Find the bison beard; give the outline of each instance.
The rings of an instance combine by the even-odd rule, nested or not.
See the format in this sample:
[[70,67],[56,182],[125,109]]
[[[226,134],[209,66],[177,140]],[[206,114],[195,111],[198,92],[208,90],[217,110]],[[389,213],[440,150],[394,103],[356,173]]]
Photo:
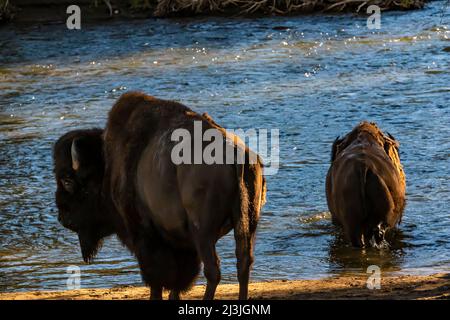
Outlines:
[[78,236],[82,255],[84,262],[91,263],[101,247],[102,247],[103,241],[101,236],[97,234],[90,231],[82,230],[78,232]]

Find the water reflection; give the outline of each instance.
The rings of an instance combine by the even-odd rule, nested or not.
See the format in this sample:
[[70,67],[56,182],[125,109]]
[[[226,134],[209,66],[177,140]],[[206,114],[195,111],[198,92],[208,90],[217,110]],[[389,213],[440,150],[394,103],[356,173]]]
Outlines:
[[389,244],[389,248],[378,249],[370,247],[362,249],[353,247],[346,241],[340,228],[336,227],[334,229],[335,238],[330,242],[329,253],[329,260],[331,272],[342,274],[354,272],[360,272],[365,273],[367,269],[370,265],[374,265],[379,266],[382,272],[390,272],[399,271],[404,261],[405,251],[406,247],[410,246],[407,242],[401,230],[392,231],[386,234],[386,239]]

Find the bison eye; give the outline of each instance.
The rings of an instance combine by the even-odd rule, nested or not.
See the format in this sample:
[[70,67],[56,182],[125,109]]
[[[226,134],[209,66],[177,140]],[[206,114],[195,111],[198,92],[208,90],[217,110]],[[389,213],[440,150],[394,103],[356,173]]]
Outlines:
[[61,183],[63,187],[66,191],[70,193],[74,193],[75,186],[75,182],[71,179],[67,178],[63,178],[62,180],[61,178]]

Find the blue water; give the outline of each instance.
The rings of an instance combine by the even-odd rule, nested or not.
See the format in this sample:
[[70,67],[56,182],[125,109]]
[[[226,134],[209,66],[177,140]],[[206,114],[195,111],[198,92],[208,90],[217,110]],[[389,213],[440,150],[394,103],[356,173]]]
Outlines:
[[[277,175],[268,177],[268,201],[263,211],[257,235],[256,256],[252,280],[319,278],[341,273],[365,273],[368,265],[377,264],[383,272],[420,274],[450,270],[450,129],[450,51],[449,9],[443,11],[445,1],[434,1],[423,10],[408,12],[382,12],[381,30],[368,30],[365,17],[350,15],[251,18],[207,18],[166,20],[148,20],[83,24],[81,31],[69,31],[62,25],[12,25],[0,27],[0,291],[66,289],[66,266],[77,265],[81,268],[81,287],[106,287],[142,284],[136,262],[114,237],[107,240],[94,264],[85,265],[82,261],[76,235],[58,225],[54,200],[55,183],[52,173],[51,149],[55,140],[68,130],[104,125],[107,113],[115,100],[126,90],[141,90],[161,98],[178,100],[199,112],[207,112],[226,128],[263,128],[280,130],[280,169]],[[394,135],[401,143],[400,152],[407,178],[407,205],[403,220],[391,250],[361,250],[350,248],[331,224],[324,193],[325,176],[329,165],[331,143],[336,136],[346,133],[361,120],[371,120]],[[218,243],[224,282],[236,282],[233,236],[229,234]]]

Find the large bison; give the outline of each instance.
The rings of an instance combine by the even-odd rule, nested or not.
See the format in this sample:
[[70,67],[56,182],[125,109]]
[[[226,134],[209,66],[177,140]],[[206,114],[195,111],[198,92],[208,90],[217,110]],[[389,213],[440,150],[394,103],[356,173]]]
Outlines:
[[[87,262],[91,261],[106,236],[114,234],[125,244],[138,260],[143,280],[151,289],[151,299],[162,299],[163,288],[170,290],[169,299],[179,299],[181,293],[191,286],[198,274],[202,262],[207,283],[204,299],[212,299],[221,277],[219,262],[215,247],[217,240],[233,229],[235,237],[240,300],[248,297],[249,272],[253,261],[254,239],[261,208],[265,201],[265,184],[262,161],[256,155],[256,162],[249,161],[253,152],[238,139],[219,126],[207,115],[199,115],[180,103],[162,100],[138,92],[131,92],[122,95],[110,111],[105,129],[76,130],[64,134],[54,145],[54,171],[57,183],[56,202],[59,213],[58,219],[62,225],[78,234],[83,259]],[[193,134],[195,121],[201,123],[203,132],[208,129],[217,129],[225,146],[245,155],[245,162],[227,163],[175,164],[170,156],[175,144],[171,137],[177,128]]]
[[395,226],[400,223],[405,203],[405,177],[399,157],[399,144],[391,134],[385,135],[374,123],[362,122],[342,139],[338,137],[334,142],[332,148],[331,163],[326,180],[326,193],[328,205],[334,223],[342,226],[346,236],[354,246],[363,247],[368,245],[379,246],[383,242],[386,230]]

